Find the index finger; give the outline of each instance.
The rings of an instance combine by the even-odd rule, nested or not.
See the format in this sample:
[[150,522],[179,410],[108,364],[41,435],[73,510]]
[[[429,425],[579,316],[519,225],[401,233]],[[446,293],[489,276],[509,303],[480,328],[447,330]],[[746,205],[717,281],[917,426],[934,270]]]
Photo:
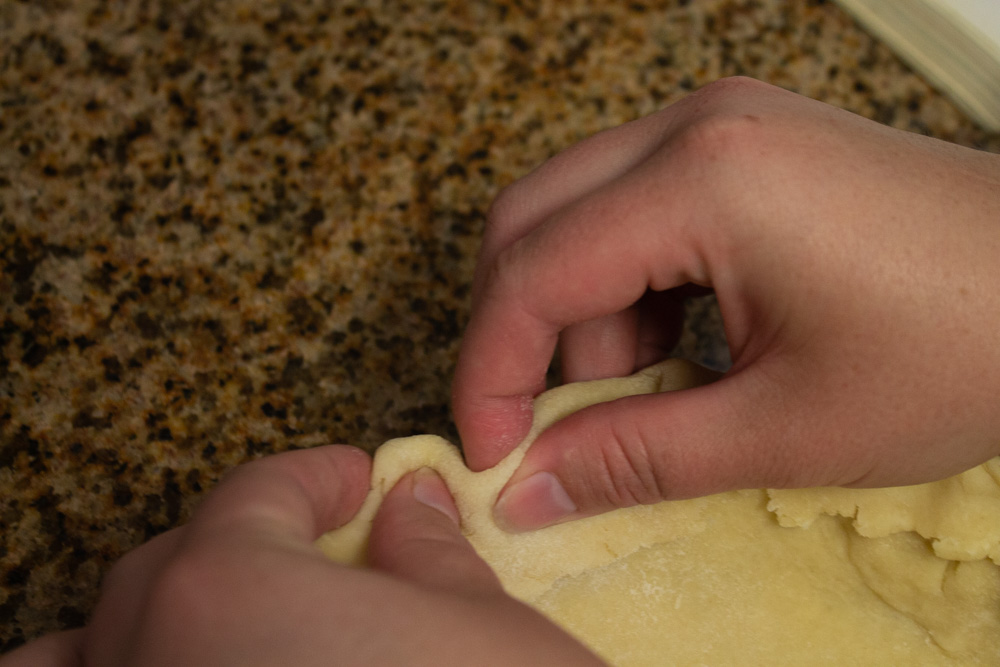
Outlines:
[[221,532],[240,531],[265,531],[277,538],[286,538],[295,542],[311,543],[322,534],[349,521],[360,507],[369,489],[371,458],[358,448],[340,445],[331,445],[273,455],[238,467],[209,494],[197,510],[188,528],[189,532],[217,535]]
[[571,325],[615,313],[635,303],[648,289],[663,290],[690,282],[708,285],[706,258],[714,253],[701,246],[705,235],[698,233],[695,217],[710,216],[713,202],[699,196],[695,181],[702,175],[683,169],[669,156],[654,156],[630,172],[564,208],[500,254],[483,285],[464,338],[453,385],[453,406],[469,467],[479,470],[494,465],[523,438],[531,424],[533,397],[544,389],[545,374],[560,331]]

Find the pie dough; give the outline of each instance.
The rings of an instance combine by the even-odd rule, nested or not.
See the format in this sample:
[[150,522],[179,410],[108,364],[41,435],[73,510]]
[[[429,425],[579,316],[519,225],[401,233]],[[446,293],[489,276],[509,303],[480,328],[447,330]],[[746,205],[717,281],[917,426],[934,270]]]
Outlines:
[[467,538],[497,573],[508,593],[537,608],[613,665],[734,665],[817,664],[1000,665],[1000,457],[946,481],[888,489],[749,490],[624,509],[524,534],[510,534],[498,529],[491,516],[492,504],[537,434],[559,419],[586,406],[631,395],[686,388],[711,381],[716,374],[686,362],[670,360],[629,377],[565,385],[537,397],[533,428],[523,443],[496,467],[475,474],[466,468],[457,448],[435,435],[391,440],[376,451],[370,495],[352,522],[316,541],[327,556],[340,563],[363,565],[370,524],[385,493],[407,472],[427,466],[437,470],[453,493]]

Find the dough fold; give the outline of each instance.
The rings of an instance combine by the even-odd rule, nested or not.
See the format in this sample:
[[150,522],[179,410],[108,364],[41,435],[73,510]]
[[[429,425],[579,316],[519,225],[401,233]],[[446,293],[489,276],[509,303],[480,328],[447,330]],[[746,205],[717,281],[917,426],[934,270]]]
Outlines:
[[353,521],[316,541],[326,555],[339,563],[363,566],[370,524],[386,492],[406,473],[427,465],[439,471],[454,495],[466,536],[512,595],[537,608],[614,665],[711,664],[837,664],[996,665],[1000,657],[1000,458],[942,482],[890,489],[750,490],[625,509],[524,534],[507,534],[494,524],[491,511],[497,496],[538,434],[552,423],[588,405],[632,395],[694,387],[715,380],[717,374],[685,361],[669,360],[629,377],[565,385],[537,397],[533,428],[518,448],[494,468],[474,474],[465,467],[458,449],[440,437],[426,435],[389,441],[376,452],[370,494]]

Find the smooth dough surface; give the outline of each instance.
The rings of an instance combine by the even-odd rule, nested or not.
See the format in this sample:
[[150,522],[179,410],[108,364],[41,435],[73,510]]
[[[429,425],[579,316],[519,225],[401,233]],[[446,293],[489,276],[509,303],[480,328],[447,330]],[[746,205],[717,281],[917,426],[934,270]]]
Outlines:
[[456,447],[433,435],[391,440],[376,452],[370,495],[352,523],[321,537],[317,543],[327,556],[341,563],[363,565],[370,524],[385,493],[407,472],[425,466],[437,469],[452,491],[469,541],[495,570],[509,593],[537,608],[614,665],[735,665],[812,664],[861,665],[1000,665],[1000,458],[942,482],[890,489],[751,490],[626,509],[525,534],[508,534],[494,524],[490,508],[537,434],[556,421],[588,405],[631,395],[688,388],[712,381],[714,373],[674,359],[625,378],[573,384],[546,392],[535,400],[535,422],[525,441],[495,468],[475,474],[466,468]]

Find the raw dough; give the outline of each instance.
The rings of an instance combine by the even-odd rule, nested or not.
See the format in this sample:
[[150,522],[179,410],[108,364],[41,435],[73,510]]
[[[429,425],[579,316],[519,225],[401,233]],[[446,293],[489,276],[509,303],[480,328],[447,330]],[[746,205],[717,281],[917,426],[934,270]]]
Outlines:
[[535,401],[535,423],[525,441],[496,467],[477,474],[467,470],[456,447],[433,435],[391,440],[376,452],[370,495],[353,522],[320,538],[317,544],[337,562],[362,565],[371,521],[385,493],[407,472],[427,465],[438,470],[454,494],[467,538],[498,574],[509,593],[539,609],[614,665],[729,665],[818,664],[997,665],[1000,655],[1000,458],[951,479],[927,485],[878,490],[820,489],[785,491],[737,491],[704,498],[634,507],[525,534],[509,534],[497,528],[490,513],[496,497],[539,432],[561,418],[588,405],[630,395],[687,388],[713,380],[714,373],[674,359],[626,378],[567,385],[542,394]]

